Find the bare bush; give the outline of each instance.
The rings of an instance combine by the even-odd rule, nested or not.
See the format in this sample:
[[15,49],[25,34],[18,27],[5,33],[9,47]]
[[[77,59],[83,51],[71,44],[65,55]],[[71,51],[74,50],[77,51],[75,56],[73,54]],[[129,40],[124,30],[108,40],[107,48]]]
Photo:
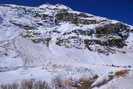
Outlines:
[[1,85],[0,88],[3,89],[18,89],[18,87],[19,85],[14,83],[14,84]]
[[35,81],[34,88],[35,89],[50,89],[50,88],[46,82],[44,81],[37,81],[36,83]]
[[9,84],[4,85],[0,85],[0,89],[91,89],[91,86],[93,82],[97,79],[97,75],[96,77],[85,79],[87,78],[73,79],[72,78],[66,79],[62,79],[59,77],[57,77],[51,81],[51,85],[49,87],[48,83],[47,83],[44,81],[38,80],[40,81],[32,80],[23,80],[23,81],[19,83]]
[[97,79],[97,77],[85,79],[83,78],[81,78],[77,80],[71,79],[73,78],[67,79],[61,79],[57,77],[52,81],[54,83],[51,83],[55,85],[54,86],[53,85],[54,89],[91,89],[91,86],[93,82]]
[[0,85],[0,89],[51,89],[45,81],[41,81],[29,80],[25,80],[20,83],[21,84],[16,83],[3,85]]

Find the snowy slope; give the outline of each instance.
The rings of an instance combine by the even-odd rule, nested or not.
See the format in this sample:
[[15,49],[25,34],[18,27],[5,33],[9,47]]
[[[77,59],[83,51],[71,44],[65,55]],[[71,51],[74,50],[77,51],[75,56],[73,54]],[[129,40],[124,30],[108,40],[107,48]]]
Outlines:
[[[20,82],[25,79],[29,80],[30,79],[45,80],[49,82],[57,76],[59,76],[64,79],[67,78],[71,78],[71,77],[75,79],[86,78],[94,77],[96,75],[103,79],[111,73],[109,72],[114,72],[122,70],[130,70],[131,73],[126,75],[128,77],[125,79],[119,79],[115,77],[109,84],[105,84],[99,89],[105,89],[111,86],[120,86],[116,89],[121,89],[122,86],[125,89],[132,89],[133,87],[130,83],[133,81],[132,71],[133,63],[133,55],[132,57],[133,49],[133,34],[130,30],[133,28],[128,25],[118,21],[96,16],[86,13],[75,11],[68,7],[60,4],[54,5],[45,4],[38,7],[30,7],[11,5],[0,5],[0,84],[4,84],[16,82]],[[116,83],[117,79],[119,81],[123,80],[123,82]],[[123,85],[126,81],[128,84]]]

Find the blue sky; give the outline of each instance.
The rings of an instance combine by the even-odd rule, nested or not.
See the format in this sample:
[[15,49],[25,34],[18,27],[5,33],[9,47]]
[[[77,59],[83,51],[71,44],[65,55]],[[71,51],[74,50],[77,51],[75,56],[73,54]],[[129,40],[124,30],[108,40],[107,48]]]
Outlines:
[[0,4],[9,3],[21,5],[32,6],[36,6],[40,5],[44,3],[49,3],[53,4],[60,3],[68,6],[75,10],[79,10],[80,11],[89,13],[94,14],[100,16],[107,17],[107,18],[119,20],[129,24],[133,25],[133,0],[0,0]]

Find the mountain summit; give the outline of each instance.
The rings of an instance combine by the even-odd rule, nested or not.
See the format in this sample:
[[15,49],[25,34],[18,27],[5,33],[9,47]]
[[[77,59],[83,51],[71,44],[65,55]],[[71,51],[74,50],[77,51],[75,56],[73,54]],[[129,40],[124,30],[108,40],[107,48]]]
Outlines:
[[[119,21],[109,19],[82,12],[72,10],[72,9],[64,5],[59,4],[55,5],[45,4],[38,7],[31,7],[12,5],[5,4],[0,6],[0,81],[1,87],[7,84],[11,84],[20,82],[24,80],[30,80],[32,79],[45,81],[49,83],[50,87],[44,89],[108,89],[106,88],[113,89],[132,89],[133,87],[132,83],[133,81],[133,70],[132,72],[133,64],[133,39],[132,26],[126,24]],[[63,82],[60,86],[55,84],[56,82],[52,83],[50,82],[56,80]],[[87,83],[87,86],[83,85],[81,82]],[[71,83],[73,79],[74,85],[68,84]],[[76,87],[77,82],[82,85],[78,85]],[[126,80],[125,77],[129,77]],[[32,89],[30,88],[24,88],[27,89]],[[70,82],[70,77],[72,80]],[[9,77],[7,80],[7,76]],[[64,81],[67,80],[67,82]]]

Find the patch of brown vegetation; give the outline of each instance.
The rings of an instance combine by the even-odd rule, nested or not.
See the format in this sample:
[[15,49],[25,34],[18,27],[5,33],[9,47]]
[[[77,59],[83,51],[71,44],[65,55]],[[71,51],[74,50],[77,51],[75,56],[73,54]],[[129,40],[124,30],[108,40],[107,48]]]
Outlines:
[[82,78],[79,82],[80,83],[77,85],[80,85],[75,88],[79,89],[90,89],[91,86],[94,81],[92,80],[82,80]]
[[126,75],[129,71],[128,69],[125,69],[117,72],[115,72],[115,76],[119,77],[123,76],[122,77]]
[[99,77],[97,76],[95,76],[95,77],[87,79],[81,78],[77,80],[71,79],[62,80],[58,78],[54,79],[53,81],[55,89],[91,89],[91,86],[94,81]]
[[91,78],[87,78],[73,79],[72,78],[66,79],[60,79],[60,77],[56,77],[55,80],[54,78],[49,86],[48,83],[45,81],[38,80],[38,81],[33,79],[31,80],[23,80],[23,81],[19,83],[7,84],[0,85],[0,89],[91,89],[92,82],[93,84],[94,82],[98,77],[99,76],[95,76]]

